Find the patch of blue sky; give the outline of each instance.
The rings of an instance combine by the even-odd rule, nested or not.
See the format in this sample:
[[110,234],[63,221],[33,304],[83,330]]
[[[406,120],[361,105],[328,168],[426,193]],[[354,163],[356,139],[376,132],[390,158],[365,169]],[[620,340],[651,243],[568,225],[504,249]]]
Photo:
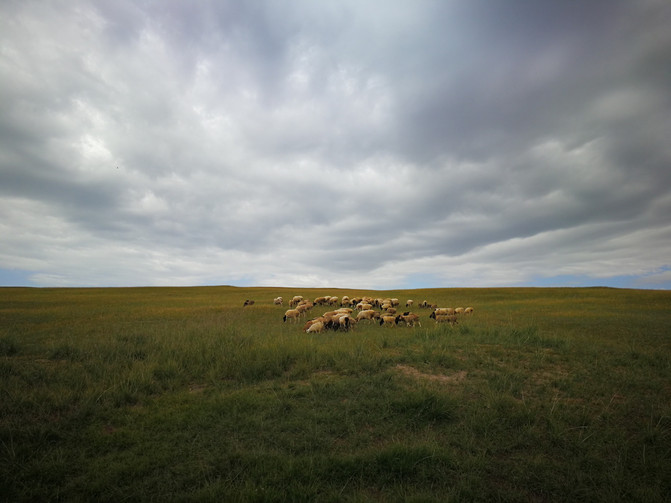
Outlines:
[[622,275],[597,278],[585,275],[561,275],[546,277],[538,277],[527,283],[519,286],[552,287],[603,287],[622,288],[645,289],[671,289],[671,268],[665,267],[649,274],[641,275]]
[[4,269],[0,268],[0,286],[37,286],[31,280],[32,272],[28,271],[13,269]]

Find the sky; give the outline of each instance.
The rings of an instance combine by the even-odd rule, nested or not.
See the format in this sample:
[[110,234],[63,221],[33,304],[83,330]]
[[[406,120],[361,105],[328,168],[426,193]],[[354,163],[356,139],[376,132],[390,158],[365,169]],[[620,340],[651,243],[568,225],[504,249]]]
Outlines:
[[79,287],[214,285],[388,289],[438,287],[587,286],[669,289],[671,284],[671,5],[667,0],[505,0],[349,0],[55,1],[5,0],[0,3],[0,286]]

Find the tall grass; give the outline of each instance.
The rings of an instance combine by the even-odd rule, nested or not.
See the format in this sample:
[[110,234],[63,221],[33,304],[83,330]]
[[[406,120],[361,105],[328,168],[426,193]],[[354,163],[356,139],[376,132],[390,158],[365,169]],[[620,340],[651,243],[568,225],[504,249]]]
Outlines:
[[[671,293],[604,289],[442,289],[364,293],[435,302],[443,306],[474,305],[475,314],[454,327],[435,325],[421,309],[422,328],[388,328],[360,323],[352,332],[306,335],[298,324],[282,323],[283,308],[271,304],[276,295],[364,294],[356,291],[208,287],[200,288],[80,289],[0,289],[0,501],[112,501],[127,500],[230,501],[471,501],[510,500],[665,501],[671,490]],[[241,307],[247,297],[257,300],[253,307]]]

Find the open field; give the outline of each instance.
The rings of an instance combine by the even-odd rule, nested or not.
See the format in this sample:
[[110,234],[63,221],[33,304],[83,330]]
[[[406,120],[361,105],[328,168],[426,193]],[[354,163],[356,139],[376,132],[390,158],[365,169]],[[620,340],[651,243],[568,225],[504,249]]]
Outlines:
[[[202,287],[192,288],[72,289],[0,288],[0,501],[531,501],[667,501],[671,492],[671,292],[605,289],[443,289],[373,292],[327,289]],[[443,307],[473,306],[476,312],[453,327],[429,320],[430,310],[412,309],[421,315],[422,326],[388,328],[361,323],[348,333],[304,334],[301,325],[281,322],[288,299],[296,293],[311,299],[320,295],[370,295],[432,301]],[[284,295],[284,307],[271,304],[276,295]],[[243,308],[244,299],[255,299],[255,305]]]

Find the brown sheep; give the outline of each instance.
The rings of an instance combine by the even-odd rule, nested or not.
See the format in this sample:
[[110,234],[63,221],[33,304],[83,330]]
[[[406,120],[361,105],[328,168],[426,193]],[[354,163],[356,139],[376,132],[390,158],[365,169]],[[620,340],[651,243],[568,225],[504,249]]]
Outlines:
[[301,314],[299,310],[295,309],[290,309],[285,312],[283,319],[284,323],[285,322],[289,319],[290,320],[294,320],[292,321],[297,322]]
[[421,323],[418,315],[414,313],[410,312],[406,312],[396,317],[396,322],[397,324],[402,321],[405,322],[406,326],[414,327],[417,323],[421,328]]

